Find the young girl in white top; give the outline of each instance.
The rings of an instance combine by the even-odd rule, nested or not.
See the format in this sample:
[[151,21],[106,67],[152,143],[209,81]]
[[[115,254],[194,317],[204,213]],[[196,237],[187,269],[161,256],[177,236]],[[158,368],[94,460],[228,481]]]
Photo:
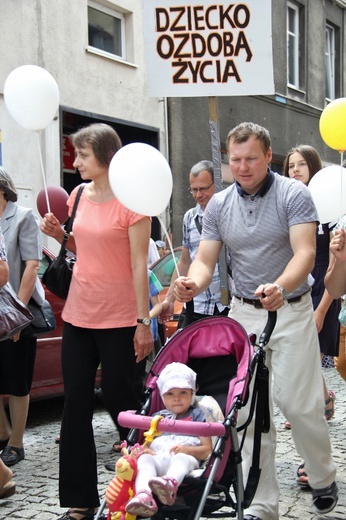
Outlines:
[[[134,498],[130,500],[126,506],[126,512],[138,516],[151,517],[157,512],[158,508],[152,494],[153,492],[162,504],[171,505],[175,502],[178,488],[186,475],[193,470],[198,468],[201,461],[207,459],[212,450],[211,437],[197,437],[193,435],[167,433],[163,432],[160,436],[156,437],[147,449],[146,447],[138,460],[138,466],[135,484],[136,494]],[[166,408],[155,414],[168,418],[190,421],[197,421],[204,422],[205,418],[202,410],[195,406],[196,373],[184,364],[174,362],[166,366],[162,371],[157,381],[157,385]]]

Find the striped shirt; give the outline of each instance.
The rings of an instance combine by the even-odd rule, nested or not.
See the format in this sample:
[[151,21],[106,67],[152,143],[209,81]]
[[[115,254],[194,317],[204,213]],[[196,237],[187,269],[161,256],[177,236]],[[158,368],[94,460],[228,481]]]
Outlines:
[[[241,194],[235,184],[214,195],[209,202],[204,214],[204,223],[202,235],[202,240],[222,240],[230,253],[230,261],[236,296],[247,298],[254,298],[255,291],[260,284],[273,283],[282,273],[293,256],[289,238],[289,228],[294,225],[318,221],[317,212],[308,188],[299,181],[287,178],[273,172],[269,171],[268,175],[273,176],[273,181],[266,193],[251,195]],[[290,298],[306,293],[310,288],[306,279],[296,290],[291,293]]]
[[[215,305],[221,313],[225,307],[221,302],[221,293],[219,269],[219,266],[217,262],[213,275],[212,281],[209,287],[203,292],[194,298],[194,312],[199,314],[210,315],[214,315]],[[203,223],[203,211],[200,205],[197,205],[197,213],[196,208],[192,208],[185,213],[183,221],[183,237],[182,246],[188,249],[191,261],[193,261],[197,254],[199,244],[201,239],[201,235],[196,225],[196,219],[197,217],[202,227]]]

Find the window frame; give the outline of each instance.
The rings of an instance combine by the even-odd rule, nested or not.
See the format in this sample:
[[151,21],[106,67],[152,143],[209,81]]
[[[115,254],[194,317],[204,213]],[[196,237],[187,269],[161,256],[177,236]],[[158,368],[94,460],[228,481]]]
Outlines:
[[325,40],[326,44],[325,53],[325,96],[326,100],[331,101],[335,99],[336,95],[336,32],[335,27],[331,24],[327,22],[325,28],[326,39]]
[[[299,51],[299,39],[300,17],[299,7],[295,4],[288,2],[287,5],[287,86],[297,89],[301,88],[300,87],[300,74]],[[291,56],[290,49],[290,38],[294,37],[293,44],[294,42],[293,49],[294,53],[293,60],[293,66],[294,84],[290,80],[291,73],[290,60]],[[294,26],[294,32],[290,31],[289,24],[289,10],[291,10],[295,13]]]
[[94,9],[112,17],[120,21],[120,36],[121,54],[116,54],[94,46],[90,44],[88,35],[88,50],[94,51],[96,53],[103,56],[119,60],[126,61],[126,22],[124,13],[121,12],[115,9],[112,9],[104,5],[93,0],[88,0],[87,6],[88,10],[88,32],[89,30],[89,8]]

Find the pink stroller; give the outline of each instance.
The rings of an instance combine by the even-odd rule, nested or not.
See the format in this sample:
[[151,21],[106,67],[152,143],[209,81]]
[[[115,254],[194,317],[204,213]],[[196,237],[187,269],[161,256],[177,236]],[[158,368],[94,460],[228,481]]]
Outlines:
[[[243,520],[243,511],[250,505],[257,486],[260,474],[259,461],[261,434],[269,429],[268,380],[264,349],[276,324],[276,313],[268,313],[268,322],[256,346],[256,336],[247,334],[244,328],[233,319],[222,316],[205,318],[177,331],[159,352],[156,357],[145,382],[145,393],[146,401],[141,410],[122,412],[119,416],[120,425],[131,428],[127,441],[131,445],[142,441],[143,432],[149,429],[153,413],[163,408],[163,403],[155,383],[161,371],[167,364],[178,361],[191,367],[197,374],[198,395],[212,396],[219,404],[225,416],[224,422],[194,423],[169,419],[159,421],[158,430],[216,437],[212,453],[206,466],[199,476],[187,476],[179,488],[177,502],[172,506],[160,506],[155,519],[197,520],[201,517],[214,518],[236,517]],[[239,409],[245,405],[249,397],[249,384],[254,376],[254,389],[252,393],[250,411],[246,424],[242,425],[243,435],[256,410],[253,462],[247,484],[244,489],[241,464],[242,460],[238,436],[237,418]],[[105,499],[96,518],[102,518],[100,514],[105,505]]]

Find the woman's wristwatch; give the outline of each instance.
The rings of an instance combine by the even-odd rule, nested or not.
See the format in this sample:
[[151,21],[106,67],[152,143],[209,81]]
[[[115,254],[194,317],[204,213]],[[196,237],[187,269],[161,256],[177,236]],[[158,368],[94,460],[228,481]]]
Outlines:
[[151,319],[149,318],[138,318],[137,320],[137,324],[138,323],[148,326],[151,324]]

